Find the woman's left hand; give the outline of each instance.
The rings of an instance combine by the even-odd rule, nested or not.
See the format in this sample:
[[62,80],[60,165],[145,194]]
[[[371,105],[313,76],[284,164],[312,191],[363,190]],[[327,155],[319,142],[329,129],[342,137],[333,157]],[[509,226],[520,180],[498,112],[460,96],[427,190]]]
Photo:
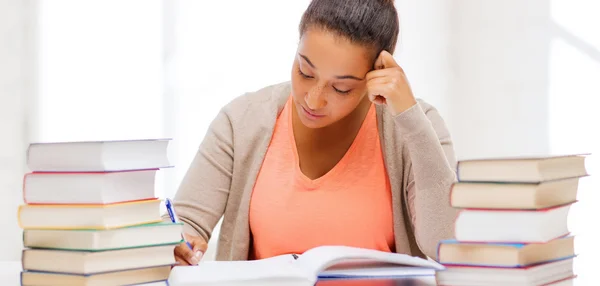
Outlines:
[[368,96],[371,101],[376,104],[383,104],[387,106],[393,115],[397,115],[414,106],[417,102],[413,94],[403,69],[398,65],[391,54],[384,50],[379,55],[375,62],[374,70],[366,74]]

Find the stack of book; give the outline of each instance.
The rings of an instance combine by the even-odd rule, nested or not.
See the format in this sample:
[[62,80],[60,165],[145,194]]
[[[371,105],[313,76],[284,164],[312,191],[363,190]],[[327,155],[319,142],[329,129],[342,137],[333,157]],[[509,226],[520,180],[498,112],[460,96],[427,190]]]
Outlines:
[[574,239],[568,228],[567,219],[571,206],[576,202],[579,179],[587,174],[585,167],[585,155],[565,155],[523,158],[484,159],[460,161],[458,165],[458,181],[452,188],[450,202],[453,207],[461,209],[455,223],[455,240],[441,241],[438,250],[438,261],[447,268],[437,273],[436,278],[440,285],[571,285],[574,278],[573,263],[575,256]]
[[171,267],[175,262],[173,253],[175,245],[181,242],[182,224],[163,223],[160,214],[160,200],[155,197],[155,177],[160,168],[169,167],[167,155],[168,140],[145,140],[43,143],[31,144],[27,152],[27,165],[32,172],[24,175],[23,194],[25,204],[20,206],[18,213],[19,224],[23,230],[23,241],[21,285],[127,285],[167,281]]

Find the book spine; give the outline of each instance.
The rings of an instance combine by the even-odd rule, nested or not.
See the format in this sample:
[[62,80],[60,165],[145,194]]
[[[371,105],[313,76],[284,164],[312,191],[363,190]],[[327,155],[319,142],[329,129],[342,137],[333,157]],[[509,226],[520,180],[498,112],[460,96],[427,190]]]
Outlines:
[[449,203],[451,207],[454,207],[453,200],[453,194],[456,183],[456,182],[452,184],[449,192]]
[[23,249],[22,252],[21,258],[21,262],[22,270],[25,271],[26,269],[25,265],[26,265],[25,261],[26,253],[26,249]]
[[26,184],[28,176],[32,175],[30,174],[32,173],[28,173],[23,176],[22,187],[22,194],[24,203],[26,203],[27,205],[28,202],[26,198],[26,188],[27,190]]
[[21,214],[23,207],[23,205],[19,205],[17,212],[17,214],[18,226],[23,229],[24,229],[21,218]]

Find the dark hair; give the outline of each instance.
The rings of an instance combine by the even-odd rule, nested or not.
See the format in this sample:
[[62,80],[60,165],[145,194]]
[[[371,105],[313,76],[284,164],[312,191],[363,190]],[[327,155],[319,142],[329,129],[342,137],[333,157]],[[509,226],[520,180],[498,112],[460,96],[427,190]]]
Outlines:
[[394,5],[394,0],[312,0],[302,17],[299,27],[300,36],[301,38],[308,28],[321,28],[339,35],[348,39],[353,43],[362,44],[372,49],[376,56],[384,49],[393,55],[399,32],[399,21],[397,11]]

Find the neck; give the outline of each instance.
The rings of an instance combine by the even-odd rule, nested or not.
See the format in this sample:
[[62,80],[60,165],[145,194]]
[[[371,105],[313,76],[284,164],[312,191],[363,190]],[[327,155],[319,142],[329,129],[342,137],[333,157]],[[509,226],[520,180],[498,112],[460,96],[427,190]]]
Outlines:
[[319,128],[308,128],[302,123],[298,117],[295,105],[292,105],[293,114],[292,115],[292,119],[293,131],[295,135],[297,143],[300,141],[305,142],[310,142],[317,145],[324,144],[328,144],[334,140],[338,140],[350,136],[354,138],[358,132],[369,110],[371,103],[366,95],[359,104],[350,114],[338,121],[325,127]]

